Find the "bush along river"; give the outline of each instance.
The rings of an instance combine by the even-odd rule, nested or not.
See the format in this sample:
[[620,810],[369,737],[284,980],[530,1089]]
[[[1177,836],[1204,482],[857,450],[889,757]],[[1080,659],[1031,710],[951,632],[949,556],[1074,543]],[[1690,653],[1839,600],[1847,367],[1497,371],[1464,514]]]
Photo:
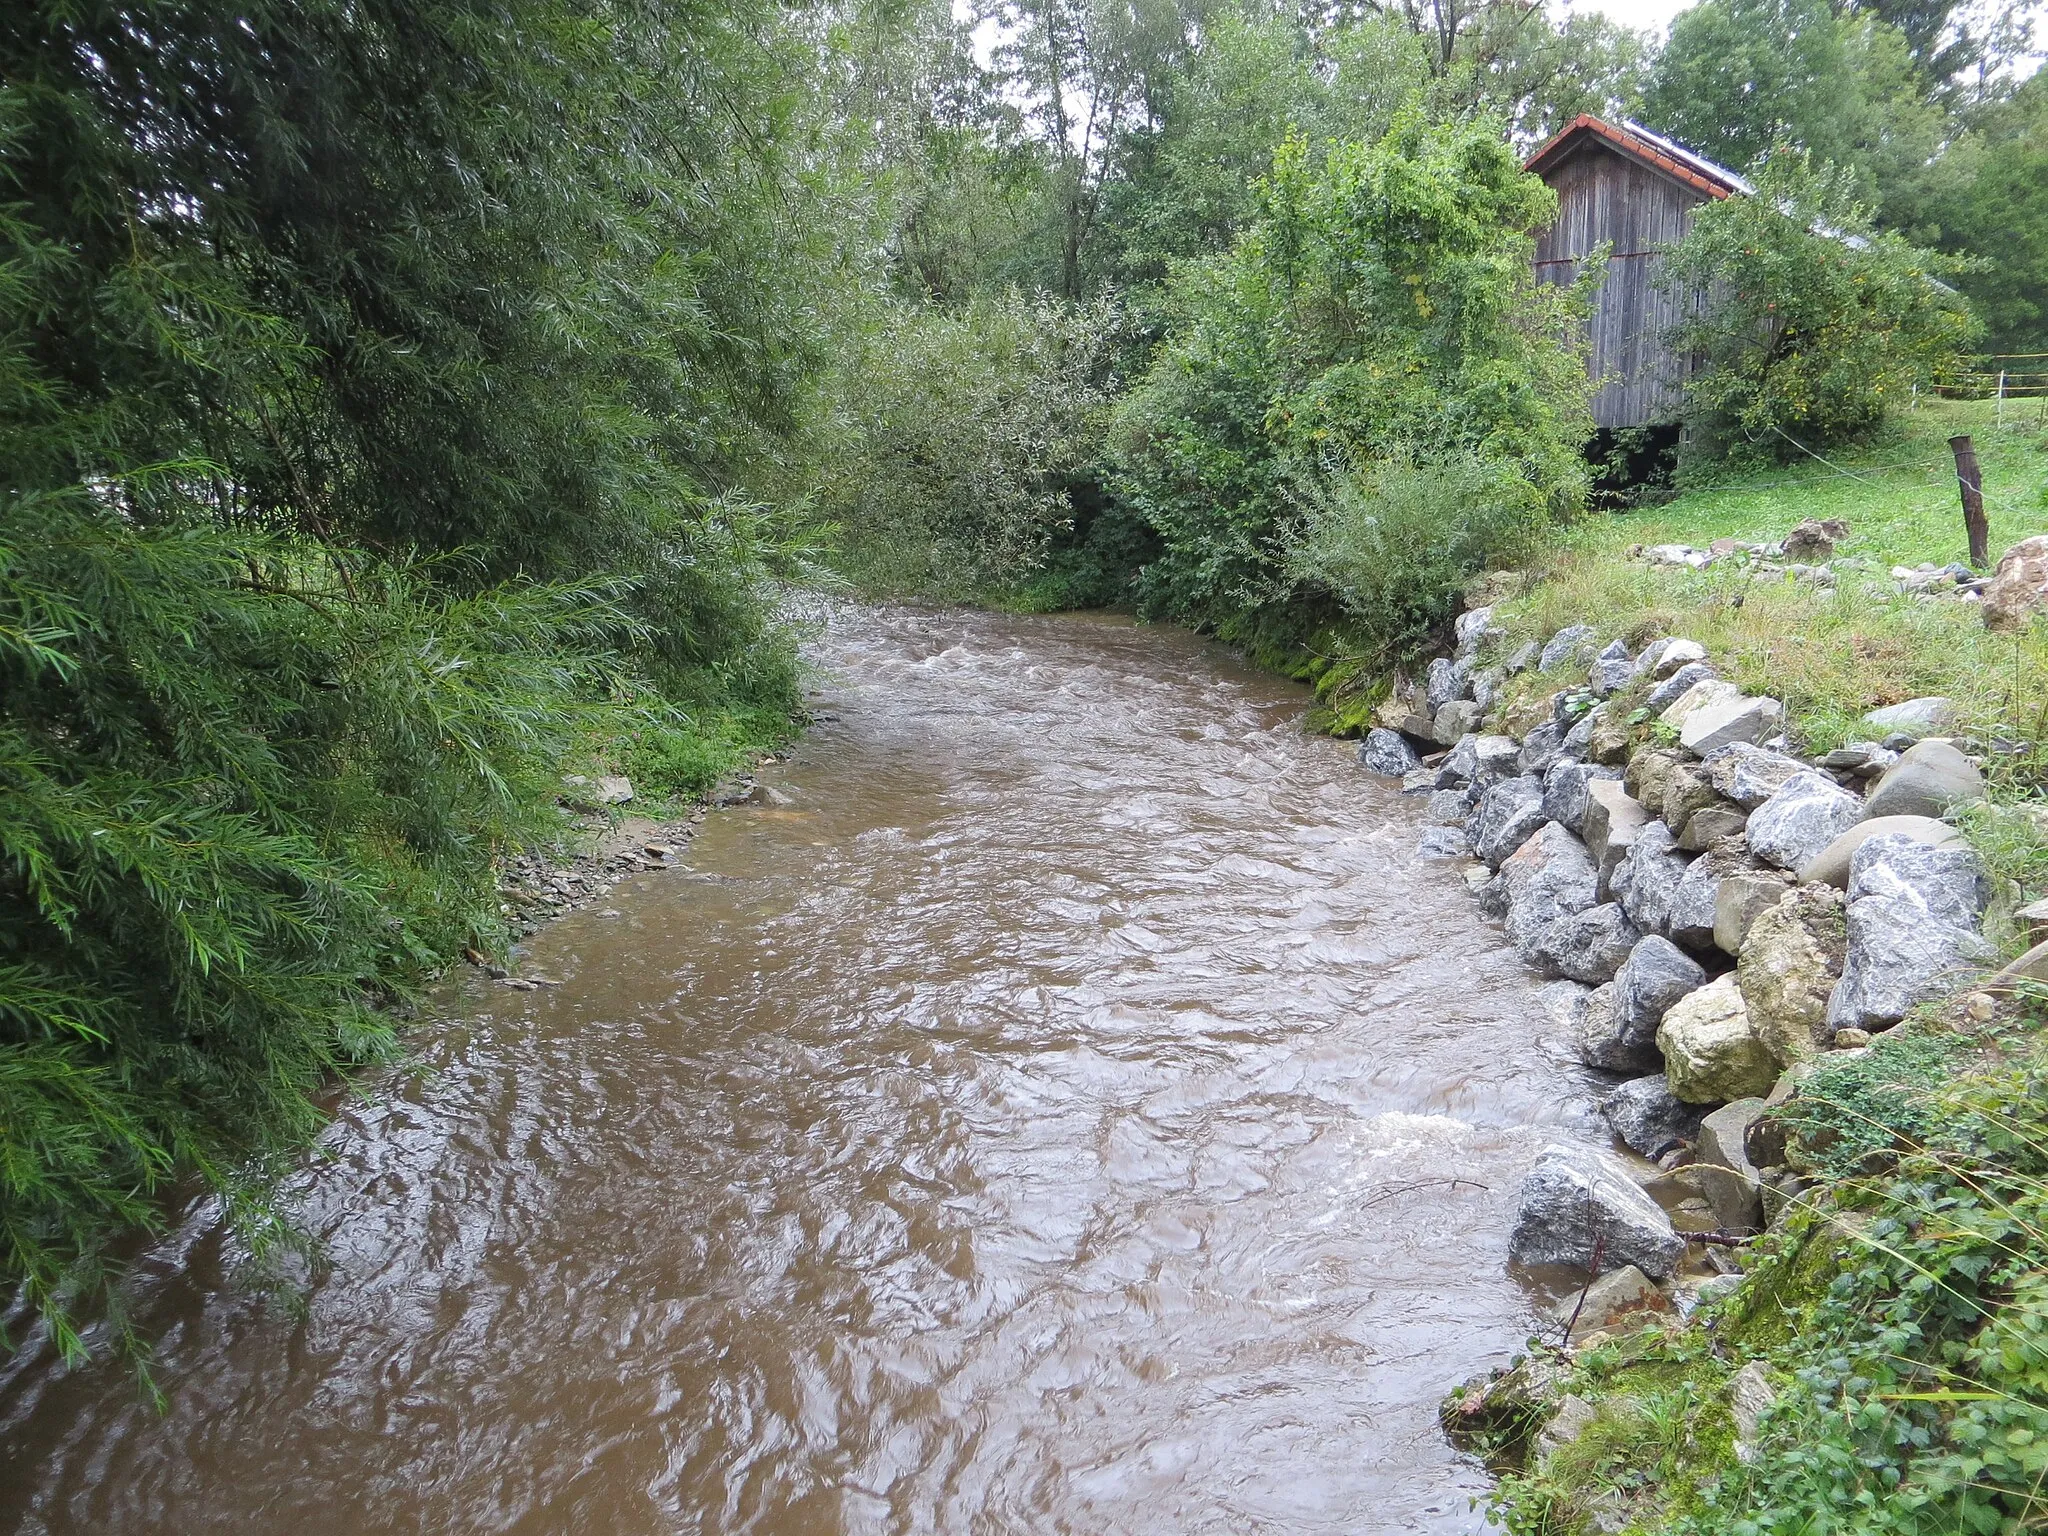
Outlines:
[[535,934],[519,966],[560,984],[528,990],[471,971],[441,992],[418,1062],[345,1106],[293,1193],[322,1254],[291,1302],[234,1284],[235,1251],[205,1211],[139,1266],[137,1320],[160,1339],[161,1413],[112,1362],[65,1374],[31,1351],[0,1382],[0,1530],[43,1533],[688,1532],[1474,1532],[1487,1478],[1437,1425],[1445,1386],[1511,1357],[1565,1295],[1506,1265],[1521,1179],[1549,1146],[1606,1147],[1593,1077],[1543,1005],[1536,976],[1447,867],[1418,853],[1426,802],[1359,768],[1351,745],[1302,733],[1306,695],[1181,632],[1112,620],[843,610],[817,640],[819,723],[758,802],[712,815],[678,868],[647,871]]

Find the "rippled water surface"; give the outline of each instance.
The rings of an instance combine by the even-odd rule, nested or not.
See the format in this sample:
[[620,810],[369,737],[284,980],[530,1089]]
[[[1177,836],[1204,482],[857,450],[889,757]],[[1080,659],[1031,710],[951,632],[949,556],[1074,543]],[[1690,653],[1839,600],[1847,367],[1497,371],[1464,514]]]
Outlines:
[[1483,1478],[1439,1437],[1433,1407],[1445,1387],[1517,1346],[1536,1303],[1501,1267],[1516,1180],[1544,1141],[1594,1138],[1583,1081],[1548,1042],[1530,979],[1447,866],[1413,859],[1417,807],[1361,773],[1346,746],[1300,733],[1305,696],[1180,633],[1102,619],[842,614],[818,644],[825,721],[774,779],[792,803],[715,814],[682,869],[650,874],[536,936],[525,965],[564,984],[524,993],[473,978],[444,992],[419,1075],[391,1082],[336,1123],[298,1187],[331,1260],[300,1313],[231,1287],[221,1235],[201,1222],[150,1260],[144,1320],[164,1335],[160,1418],[113,1367],[64,1376],[33,1360],[0,1383],[0,1529],[23,1532],[476,1533],[1471,1532]]

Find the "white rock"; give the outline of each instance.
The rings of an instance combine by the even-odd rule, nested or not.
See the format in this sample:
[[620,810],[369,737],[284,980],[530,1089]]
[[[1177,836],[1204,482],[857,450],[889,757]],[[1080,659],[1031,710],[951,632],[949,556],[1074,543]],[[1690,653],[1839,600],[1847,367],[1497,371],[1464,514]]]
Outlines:
[[1703,757],[1719,748],[1740,743],[1752,743],[1774,734],[1783,718],[1783,706],[1779,701],[1766,697],[1738,696],[1732,699],[1722,698],[1686,713],[1679,727],[1681,746]]
[[1767,862],[1788,870],[1799,870],[1827,849],[1834,840],[1864,818],[1865,806],[1862,798],[1845,790],[1819,771],[1805,770],[1789,779],[1775,794],[1752,813],[1744,833],[1754,853]]

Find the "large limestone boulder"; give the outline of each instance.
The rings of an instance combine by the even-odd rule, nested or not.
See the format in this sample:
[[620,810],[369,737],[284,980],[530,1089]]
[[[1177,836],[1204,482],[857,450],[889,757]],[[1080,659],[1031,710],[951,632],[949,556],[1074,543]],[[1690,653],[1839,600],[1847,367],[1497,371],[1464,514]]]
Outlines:
[[1505,633],[1494,624],[1495,607],[1489,605],[1469,609],[1454,619],[1455,653],[1461,659],[1475,656],[1486,641]]
[[1553,672],[1572,664],[1579,663],[1592,652],[1596,631],[1590,625],[1573,625],[1560,630],[1545,644],[1538,661],[1538,669],[1544,672]]
[[1657,1034],[1672,1092],[1690,1103],[1715,1104],[1768,1093],[1780,1073],[1778,1065],[1752,1027],[1735,975],[1723,976],[1683,998],[1667,1012]]
[[1646,1065],[1654,1061],[1656,1033],[1669,1009],[1685,996],[1707,983],[1704,968],[1668,940],[1652,933],[1639,940],[1614,978],[1618,1038]]
[[1518,764],[1520,773],[1542,776],[1565,755],[1564,741],[1569,727],[1553,719],[1544,721],[1530,730],[1524,738]]
[[1816,1056],[1832,1046],[1832,1029],[1828,1023],[1829,1002],[1842,970],[1846,945],[1845,900],[1840,892],[1828,885],[1801,885],[1756,917],[1743,945],[1737,973],[1739,986],[1754,1031],[1781,1067]]
[[1668,1080],[1661,1071],[1622,1083],[1599,1102],[1601,1110],[1617,1137],[1639,1156],[1657,1157],[1675,1143],[1691,1141],[1698,1136],[1702,1115],[1701,1107],[1678,1099],[1670,1090]]
[[2000,559],[1991,581],[1981,594],[1981,610],[1984,623],[1994,629],[2018,628],[2048,608],[2048,535],[2036,535],[2011,546]]
[[1743,695],[1737,685],[1715,677],[1706,677],[1698,681],[1675,698],[1658,716],[1660,723],[1682,733],[1686,721],[1699,710],[1741,699]]
[[1544,776],[1544,808],[1547,819],[1561,824],[1576,834],[1583,831],[1588,805],[1588,786],[1594,781],[1618,781],[1621,776],[1620,770],[1610,766],[1561,759]]
[[1623,1073],[1645,1073],[1660,1070],[1662,1064],[1653,1043],[1631,1042],[1625,1037],[1620,1023],[1615,983],[1611,981],[1590,989],[1582,988],[1570,1003],[1572,1044],[1581,1062],[1603,1071]]
[[1509,1258],[1519,1264],[1571,1266],[1583,1270],[1594,1268],[1597,1249],[1601,1274],[1631,1264],[1653,1279],[1668,1278],[1686,1247],[1662,1209],[1632,1179],[1626,1166],[1610,1154],[1556,1144],[1545,1149],[1522,1185],[1516,1221],[1509,1240]]
[[1421,766],[1419,757],[1405,736],[1397,731],[1383,727],[1374,727],[1368,731],[1359,748],[1358,760],[1367,770],[1384,777],[1401,779]]
[[1775,795],[1794,777],[1810,770],[1797,759],[1750,744],[1734,744],[1717,752],[1703,762],[1708,778],[1718,793],[1746,810],[1754,811]]
[[1469,673],[1463,673],[1452,659],[1439,657],[1429,663],[1425,678],[1425,707],[1433,716],[1445,704],[1468,696]]
[[1480,722],[1482,712],[1475,700],[1455,699],[1445,703],[1434,711],[1432,717],[1431,736],[1439,745],[1452,746],[1468,734],[1473,733]]
[[1808,770],[1795,775],[1751,814],[1745,834],[1752,850],[1766,862],[1788,870],[1802,868],[1865,815],[1864,801],[1818,771]]
[[1915,1004],[1944,994],[1996,953],[1978,932],[1989,887],[1975,854],[1966,848],[1930,847],[1902,836],[1888,835],[1867,840],[1852,856],[1847,898],[1847,942],[1842,977],[1834,991],[1827,1020],[1830,1029],[1882,1030],[1899,1021]]
[[1594,987],[1614,977],[1640,936],[1617,903],[1603,903],[1556,922],[1542,936],[1535,948],[1534,964],[1547,974],[1559,974]]
[[1502,779],[1515,776],[1521,747],[1510,737],[1502,735],[1482,735],[1474,733],[1460,738],[1438,767],[1436,787],[1441,788],[1471,785],[1481,790]]
[[1783,705],[1775,699],[1739,695],[1731,699],[1717,699],[1687,713],[1679,727],[1680,746],[1702,757],[1728,745],[1756,743],[1775,734],[1783,723]]
[[1841,834],[1797,873],[1800,884],[1825,883],[1846,890],[1851,862],[1855,850],[1872,837],[1887,835],[1901,835],[1928,846],[1966,847],[1966,841],[1955,827],[1930,817],[1914,815],[1872,816]]
[[1470,826],[1473,851],[1491,867],[1497,868],[1544,824],[1542,780],[1530,775],[1500,781],[1485,790]]
[[1792,876],[1776,870],[1749,867],[1732,869],[1723,874],[1717,885],[1714,930],[1714,945],[1729,955],[1738,955],[1756,918],[1778,902],[1794,883]]
[[1948,741],[1929,738],[1913,745],[1882,775],[1869,797],[1868,812],[1872,817],[1906,815],[1939,818],[1954,805],[1984,799],[1986,792],[1982,775],[1971,761]]
[[1505,905],[1504,924],[1509,938],[1525,962],[1549,975],[1561,975],[1545,943],[1552,927],[1596,904],[1597,873],[1585,844],[1558,823],[1547,823],[1538,829],[1501,865],[1500,882]]
[[1720,847],[1734,848],[1741,845],[1731,843],[1718,845],[1686,866],[1685,872],[1672,894],[1666,930],[1667,936],[1679,947],[1702,954],[1713,948],[1720,882],[1732,861],[1720,855]]
[[1606,885],[1652,817],[1645,807],[1629,795],[1621,783],[1594,779],[1586,785],[1588,800],[1583,823],[1583,836],[1599,870],[1604,892]]
[[1610,876],[1610,889],[1633,923],[1644,933],[1666,933],[1672,901],[1685,873],[1690,858],[1676,850],[1675,840],[1662,821],[1651,821],[1641,830],[1624,859]]
[[1709,662],[1701,660],[1684,664],[1652,689],[1646,701],[1646,707],[1654,714],[1661,714],[1701,682],[1718,678],[1717,672]]
[[1916,741],[1925,737],[1946,734],[1954,719],[1954,704],[1949,698],[1928,695],[1870,711],[1862,720],[1880,740],[1899,735],[1910,736]]

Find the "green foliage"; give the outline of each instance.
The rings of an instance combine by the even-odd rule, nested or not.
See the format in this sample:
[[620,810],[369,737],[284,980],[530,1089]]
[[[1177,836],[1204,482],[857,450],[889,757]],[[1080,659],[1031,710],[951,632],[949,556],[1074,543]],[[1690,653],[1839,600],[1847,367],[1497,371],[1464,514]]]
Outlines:
[[1944,1129],[1939,1094],[1967,1053],[1968,1041],[1950,1033],[1900,1028],[1880,1037],[1865,1053],[1844,1059],[1824,1055],[1795,1098],[1778,1111],[1778,1117],[1798,1136],[1805,1160],[1825,1177],[1840,1178],[1862,1170],[1869,1160],[1932,1141]]
[[1860,192],[1868,202],[1895,194],[1939,148],[1945,126],[1898,30],[1863,13],[1839,16],[1822,0],[1704,0],[1679,14],[1653,72],[1643,107],[1653,125],[1730,166],[1746,167],[1784,143],[1806,150],[1817,160],[1848,168],[1861,178]]
[[[1981,113],[1941,162],[1940,173],[1916,210],[1942,248],[1982,257],[1977,269],[1963,273],[1957,282],[1986,324],[1988,348],[2001,353],[2048,353],[2048,76],[2036,75],[2016,90],[2010,99]],[[2017,368],[2032,369],[2047,358],[2016,363]]]
[[[1317,154],[1300,138],[1283,145],[1263,194],[1264,214],[1227,257],[1183,269],[1177,305],[1189,318],[1120,408],[1112,444],[1115,490],[1160,534],[1165,551],[1146,568],[1141,589],[1153,609],[1229,632],[1232,624],[1294,641],[1348,601],[1354,618],[1392,626],[1366,638],[1376,648],[1413,635],[1418,608],[1390,600],[1403,570],[1377,571],[1347,599],[1373,549],[1430,569],[1423,608],[1441,607],[1448,569],[1483,557],[1503,525],[1567,516],[1583,496],[1584,371],[1573,342],[1574,295],[1533,281],[1528,231],[1549,217],[1555,201],[1488,125],[1433,126],[1411,111],[1376,145],[1334,145]],[[1381,475],[1401,498],[1396,516],[1413,527],[1432,491],[1471,500],[1438,509],[1448,521],[1470,525],[1417,548],[1394,549],[1364,505]]]
[[1679,293],[1706,295],[1696,311],[1678,329],[1675,344],[1703,359],[1687,385],[1688,408],[1706,445],[1754,457],[1789,458],[1799,453],[1792,439],[1814,447],[1867,433],[1913,392],[1944,377],[1979,330],[1966,305],[1933,275],[1951,264],[1889,232],[1877,232],[1840,171],[1815,167],[1803,152],[1783,149],[1770,154],[1757,171],[1757,194],[1704,205],[1665,263],[1662,281]]
[[772,580],[797,554],[770,516],[738,494],[712,494],[788,429],[812,342],[797,242],[777,235],[785,61],[771,12],[548,0],[117,6],[37,2],[11,10],[0,34],[0,1284],[19,1287],[71,1355],[86,1317],[119,1314],[114,1239],[161,1222],[171,1188],[215,1191],[262,1249],[286,1238],[268,1199],[271,1173],[316,1130],[329,1076],[392,1051],[386,1004],[469,945],[501,940],[494,861],[564,835],[555,798],[565,757],[650,712],[685,732],[730,715],[788,715],[795,703],[794,661],[771,620]]
[[954,598],[987,594],[1042,567],[1053,540],[1073,518],[1070,488],[1084,478],[1109,386],[1106,370],[1120,321],[1115,303],[1105,298],[1079,306],[1010,292],[978,295],[959,310],[891,308],[857,345],[849,345],[830,383],[830,412],[818,430],[813,486],[816,508],[839,529],[835,563],[863,589],[878,592],[923,592]]

